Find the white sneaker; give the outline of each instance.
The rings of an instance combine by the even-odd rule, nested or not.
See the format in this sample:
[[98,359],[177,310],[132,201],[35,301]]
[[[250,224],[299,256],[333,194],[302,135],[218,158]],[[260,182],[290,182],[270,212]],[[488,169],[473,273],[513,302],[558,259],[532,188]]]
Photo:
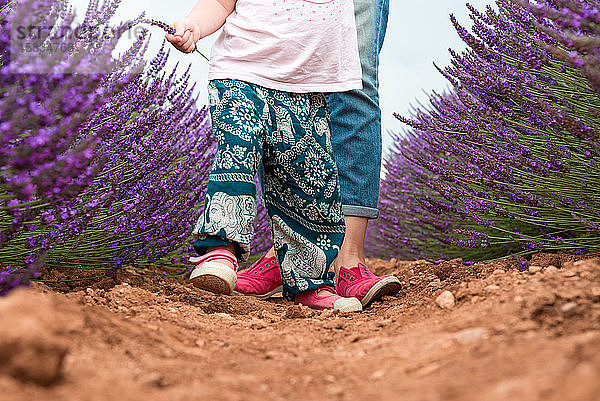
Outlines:
[[[224,250],[215,250],[203,256],[190,258],[190,262],[197,263],[197,267],[193,270],[190,276],[190,280],[195,287],[218,294],[232,295],[237,279],[236,271],[238,266],[237,260],[231,252]],[[229,261],[234,265],[234,269],[227,265],[216,260],[219,259],[225,259]]]

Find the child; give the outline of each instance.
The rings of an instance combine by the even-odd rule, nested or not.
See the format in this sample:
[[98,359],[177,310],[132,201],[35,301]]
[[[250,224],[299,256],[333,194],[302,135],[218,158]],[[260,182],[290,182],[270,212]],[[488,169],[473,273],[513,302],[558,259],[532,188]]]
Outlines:
[[194,245],[200,257],[190,259],[197,265],[190,277],[195,286],[217,293],[231,294],[236,282],[237,259],[247,260],[256,209],[255,176],[261,163],[264,170],[264,198],[270,220],[275,248],[283,282],[283,296],[315,309],[338,309],[344,311],[361,311],[362,305],[356,298],[344,298],[337,295],[329,268],[336,256],[343,239],[345,227],[341,207],[336,165],[331,153],[329,119],[323,92],[340,92],[362,87],[352,0],[200,0],[187,17],[174,23],[175,34],[165,36],[177,49],[187,53],[192,52],[197,41],[224,27],[212,50],[209,73],[209,102],[212,124],[218,147],[209,180],[203,214],[199,219],[194,232],[197,239]]

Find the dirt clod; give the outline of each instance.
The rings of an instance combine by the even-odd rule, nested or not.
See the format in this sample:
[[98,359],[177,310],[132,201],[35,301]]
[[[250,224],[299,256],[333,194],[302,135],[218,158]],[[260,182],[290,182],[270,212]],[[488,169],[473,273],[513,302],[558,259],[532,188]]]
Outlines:
[[5,298],[0,298],[0,363],[0,374],[7,374],[22,382],[32,382],[39,385],[47,386],[56,383],[61,377],[64,358],[68,350],[68,343],[61,336],[60,322],[54,321],[53,316],[56,312],[50,296],[35,294],[19,289]]
[[496,292],[496,291],[500,290],[500,286],[494,284],[490,284],[492,285],[489,285],[484,288],[485,292],[490,293]]
[[540,266],[534,265],[530,265],[532,266],[529,266],[528,270],[530,274],[535,274],[540,272],[541,270],[542,272],[542,267]]
[[315,313],[314,311],[307,307],[303,305],[293,305],[288,307],[285,314],[285,318],[290,319],[304,319],[312,317]]

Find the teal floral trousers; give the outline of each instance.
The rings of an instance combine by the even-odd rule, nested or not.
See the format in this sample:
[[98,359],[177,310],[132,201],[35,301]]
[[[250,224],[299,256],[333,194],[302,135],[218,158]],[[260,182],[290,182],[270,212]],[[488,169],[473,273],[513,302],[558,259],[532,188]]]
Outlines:
[[324,96],[319,93],[302,94],[278,91],[241,81],[240,80],[213,80],[209,84],[209,103],[213,130],[218,146],[208,185],[203,212],[194,229],[196,250],[202,255],[207,247],[235,243],[238,259],[247,260],[253,235],[253,224],[256,213],[256,175],[261,163],[264,171],[264,199],[268,214],[275,247],[283,281],[284,296],[291,299],[296,294],[312,290],[325,285],[334,285],[329,268],[341,247],[345,230],[336,164],[332,156],[328,113]]

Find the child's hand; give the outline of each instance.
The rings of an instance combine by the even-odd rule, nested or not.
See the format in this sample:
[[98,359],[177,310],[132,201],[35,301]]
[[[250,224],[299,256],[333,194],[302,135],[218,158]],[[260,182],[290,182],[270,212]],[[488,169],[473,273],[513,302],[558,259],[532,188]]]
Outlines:
[[175,48],[185,53],[191,53],[194,49],[196,44],[201,37],[200,26],[187,18],[185,18],[175,22],[172,26],[176,29],[174,34],[166,34],[165,37],[168,41],[172,43]]

